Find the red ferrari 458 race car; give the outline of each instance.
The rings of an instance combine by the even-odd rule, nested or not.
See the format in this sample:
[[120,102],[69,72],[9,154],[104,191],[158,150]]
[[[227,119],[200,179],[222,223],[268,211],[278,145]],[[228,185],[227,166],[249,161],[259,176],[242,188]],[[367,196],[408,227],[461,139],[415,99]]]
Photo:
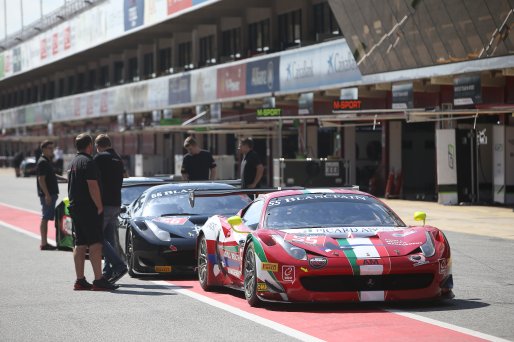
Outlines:
[[[387,206],[372,195],[351,188],[266,191],[257,191],[262,194],[233,217],[212,216],[199,231],[197,242],[198,274],[201,286],[206,290],[212,290],[221,285],[242,290],[250,305],[255,306],[264,301],[280,301],[284,302],[383,301],[448,298],[453,298],[453,287],[450,246],[442,230],[426,225],[408,226]],[[195,191],[190,196],[190,203],[197,196],[220,196],[248,191],[239,189],[224,191]],[[416,220],[425,220],[426,214],[418,211],[415,215]]]

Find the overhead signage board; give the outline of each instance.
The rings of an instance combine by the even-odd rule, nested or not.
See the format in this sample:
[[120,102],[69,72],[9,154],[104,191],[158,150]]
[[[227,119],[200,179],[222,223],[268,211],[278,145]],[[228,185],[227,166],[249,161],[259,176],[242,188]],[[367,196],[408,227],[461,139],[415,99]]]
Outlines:
[[182,104],[191,102],[190,90],[190,86],[191,74],[186,74],[176,77],[171,77],[169,80],[168,104],[171,105]]
[[268,58],[248,63],[246,70],[247,71],[246,80],[246,90],[247,94],[254,94],[274,92],[279,89],[279,65],[280,61],[279,57],[275,57],[271,58]]
[[333,113],[344,112],[344,111],[353,110],[360,110],[362,104],[361,100],[334,100],[332,104],[332,109]]
[[404,109],[413,108],[413,82],[408,82],[410,83],[394,84],[392,86],[392,109]]
[[246,64],[245,63],[224,67],[217,69],[217,79],[218,83],[217,90],[217,98],[225,98],[240,97],[246,95]]
[[351,51],[344,38],[333,42],[324,43],[292,52],[287,51],[280,56],[280,90],[284,91],[297,90],[309,88],[317,88],[321,85],[341,84],[347,82],[360,81],[362,77]]
[[358,87],[354,87],[350,88],[344,88],[340,90],[340,100],[358,100]]
[[482,103],[481,88],[481,82],[480,75],[467,75],[465,76],[459,76],[454,78],[454,106],[474,105]]
[[263,101],[262,108],[257,109],[256,112],[257,117],[272,117],[281,116],[282,114],[282,109],[280,108],[276,108],[275,105],[275,97],[267,97],[263,99]]
[[124,0],[124,27],[125,31],[131,30],[144,24],[144,0]]
[[309,92],[311,93],[307,93],[301,94],[298,100],[298,105],[299,109],[298,114],[303,115],[309,115],[314,113],[313,106],[314,92]]

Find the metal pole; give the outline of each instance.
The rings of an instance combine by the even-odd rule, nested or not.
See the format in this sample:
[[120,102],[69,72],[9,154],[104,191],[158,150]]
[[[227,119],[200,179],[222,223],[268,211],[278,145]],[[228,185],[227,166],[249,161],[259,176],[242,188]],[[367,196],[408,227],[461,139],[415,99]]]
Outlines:
[[475,135],[474,130],[470,130],[470,143],[471,163],[471,191],[471,202],[474,203],[475,201],[475,175],[474,170],[475,166],[474,153],[473,146],[475,142]]
[[480,200],[480,187],[479,189],[480,182],[478,168],[479,170],[479,156],[478,158],[480,144],[479,143],[479,133],[477,130],[475,133],[475,143],[476,141],[475,150],[475,158],[476,164],[474,169],[476,176],[476,202],[478,203]]

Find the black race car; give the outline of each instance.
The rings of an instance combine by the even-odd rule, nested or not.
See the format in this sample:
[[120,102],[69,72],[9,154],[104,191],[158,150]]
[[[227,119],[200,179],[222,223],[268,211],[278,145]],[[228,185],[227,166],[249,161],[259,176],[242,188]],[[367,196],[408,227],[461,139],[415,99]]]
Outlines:
[[[68,198],[66,196],[56,207],[55,217],[56,239],[56,243],[59,250],[70,250],[74,247],[72,229],[72,221],[68,210],[69,202]],[[123,179],[123,183],[121,192],[122,208],[128,206],[131,202],[137,198],[147,189],[153,186],[166,183],[164,179],[152,177],[129,177]],[[119,248],[121,253],[121,248]]]
[[229,196],[214,198],[199,198],[195,201],[194,208],[190,206],[189,198],[191,191],[200,189],[212,190],[235,189],[231,185],[220,183],[200,182],[196,183],[178,183],[155,186],[143,192],[140,197],[130,204],[120,216],[120,228],[119,232],[120,242],[125,251],[130,276],[167,274],[193,273],[196,267],[195,252],[195,245],[197,233],[208,218],[214,215],[233,215],[250,202],[248,196],[237,194]]

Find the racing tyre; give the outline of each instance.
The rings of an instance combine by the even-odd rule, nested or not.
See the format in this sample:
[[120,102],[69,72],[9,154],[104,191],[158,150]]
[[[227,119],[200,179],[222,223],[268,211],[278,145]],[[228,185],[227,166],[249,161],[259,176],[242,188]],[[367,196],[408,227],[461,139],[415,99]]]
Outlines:
[[198,263],[198,276],[201,287],[206,291],[212,291],[214,286],[208,285],[210,274],[208,263],[207,241],[204,235],[202,235],[199,242],[198,247],[198,253],[197,257]]
[[134,241],[133,234],[131,230],[132,229],[128,229],[127,233],[126,254],[128,273],[131,277],[136,277],[136,275],[134,271],[134,251],[133,253],[134,247]]
[[261,300],[257,296],[257,274],[255,250],[252,242],[250,242],[247,249],[244,259],[244,289],[245,297],[249,304],[253,307],[257,307],[261,305]]

